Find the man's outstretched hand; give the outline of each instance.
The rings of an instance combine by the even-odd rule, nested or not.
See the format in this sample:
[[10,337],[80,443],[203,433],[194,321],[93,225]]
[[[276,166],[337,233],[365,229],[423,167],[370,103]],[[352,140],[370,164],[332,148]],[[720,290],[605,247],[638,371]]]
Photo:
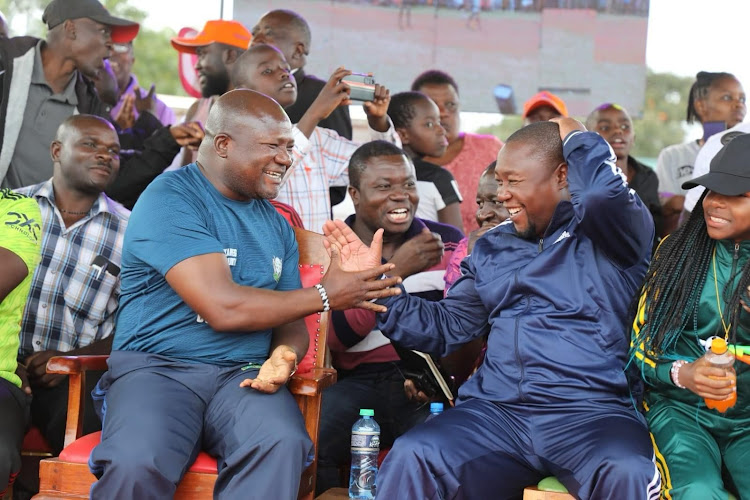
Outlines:
[[400,289],[395,286],[402,282],[400,276],[380,278],[394,269],[394,264],[381,264],[383,230],[379,229],[374,235],[370,246],[365,245],[353,231],[341,220],[326,222],[322,228],[326,238],[323,242],[331,257],[331,264],[328,271],[321,281],[328,293],[331,309],[342,310],[355,307],[377,312],[385,312],[387,307],[371,302],[377,299],[393,296],[400,293]]
[[260,392],[271,394],[275,392],[288,381],[296,365],[297,355],[295,351],[290,347],[286,345],[280,345],[274,349],[270,356],[262,365],[255,379],[245,379],[240,383],[240,387],[249,387]]
[[324,244],[330,255],[331,247],[336,247],[340,255],[340,266],[344,271],[355,272],[368,270],[381,265],[383,234],[383,229],[377,230],[369,247],[365,245],[348,225],[341,220],[325,221],[323,228],[323,232],[326,237]]

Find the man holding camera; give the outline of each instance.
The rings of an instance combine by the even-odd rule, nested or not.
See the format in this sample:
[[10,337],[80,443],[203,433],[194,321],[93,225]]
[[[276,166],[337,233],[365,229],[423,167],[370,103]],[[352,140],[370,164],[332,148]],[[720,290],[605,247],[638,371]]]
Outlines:
[[[350,102],[350,86],[343,80],[352,74],[348,69],[337,68],[318,96],[293,129],[295,141],[294,152],[295,163],[287,172],[284,183],[276,200],[292,206],[299,212],[306,229],[321,233],[324,222],[331,219],[331,202],[329,186],[348,186],[347,163],[358,144],[338,135],[335,131],[318,126],[319,122],[340,106]],[[258,91],[276,100],[285,110],[297,101],[297,88],[289,65],[278,47],[266,44],[254,44],[238,58],[233,68],[231,78],[235,88],[245,88]],[[389,89],[377,84],[372,86],[364,104],[373,140],[382,139],[400,145],[400,141],[387,115],[390,98]]]
[[[277,9],[269,12],[262,16],[252,31],[252,44],[266,43],[277,47],[284,55],[291,69],[298,91],[297,101],[285,109],[292,123],[297,123],[312,105],[325,86],[326,82],[312,75],[306,74],[304,70],[311,44],[311,34],[309,25],[302,16],[295,12],[283,9]],[[348,139],[352,140],[352,127],[348,106],[338,106],[329,115],[320,121],[319,126],[336,131],[339,135]]]
[[[285,109],[292,123],[297,123],[311,106],[325,86],[326,82],[304,71],[311,44],[311,34],[309,25],[302,16],[295,12],[283,9],[277,9],[264,14],[252,31],[253,43],[266,43],[277,47],[284,55],[289,65],[298,90],[298,96],[296,102]],[[342,105],[336,108],[325,118],[320,121],[319,126],[335,131],[340,136],[352,140],[353,132],[348,106]],[[331,205],[336,205],[344,199],[346,192],[346,184],[341,185],[332,185],[329,190],[329,195],[332,200]]]
[[[339,485],[338,467],[348,461],[350,428],[357,419],[360,408],[373,408],[382,430],[381,439],[385,446],[390,446],[394,439],[425,419],[430,406],[407,398],[404,388],[404,368],[395,349],[376,327],[376,313],[360,309],[334,311],[332,317],[333,328],[328,337],[328,343],[338,375],[338,383],[324,391],[321,412],[317,493]],[[434,302],[443,298],[445,283],[443,279],[447,265],[463,234],[452,226],[414,217],[419,201],[416,185],[416,173],[410,160],[400,148],[385,141],[373,141],[363,145],[354,152],[348,164],[349,192],[355,207],[355,214],[347,218],[346,223],[363,242],[370,242],[378,228],[384,228],[382,261],[396,265],[391,273],[402,277],[405,289],[411,294]]]

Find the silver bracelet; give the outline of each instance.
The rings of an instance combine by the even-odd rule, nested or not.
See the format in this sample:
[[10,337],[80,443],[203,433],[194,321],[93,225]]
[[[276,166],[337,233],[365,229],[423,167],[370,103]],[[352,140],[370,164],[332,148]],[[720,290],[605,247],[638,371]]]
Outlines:
[[314,284],[315,287],[319,293],[322,301],[323,303],[323,311],[321,312],[326,312],[330,311],[330,305],[327,293],[323,285],[319,284]]
[[686,360],[677,360],[672,363],[670,370],[670,377],[675,386],[682,389],[686,389],[686,387],[679,382],[679,372],[682,366],[688,363]]

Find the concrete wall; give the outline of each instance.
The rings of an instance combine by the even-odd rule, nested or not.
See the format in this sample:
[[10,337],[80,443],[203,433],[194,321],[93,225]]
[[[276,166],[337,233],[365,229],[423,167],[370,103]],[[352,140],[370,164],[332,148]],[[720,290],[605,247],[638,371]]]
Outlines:
[[410,27],[398,22],[399,8],[374,6],[367,2],[322,0],[234,0],[234,18],[251,28],[265,11],[282,7],[301,13],[311,25],[313,40],[307,71],[325,79],[339,64],[358,72],[374,72],[377,81],[386,85],[394,92],[407,90],[414,77],[425,69],[438,68],[449,72],[459,83],[463,111],[496,112],[497,108],[492,91],[496,84],[503,83],[513,86],[518,112],[528,97],[543,89],[551,90],[566,100],[572,114],[582,116],[603,102],[616,102],[626,107],[635,115],[640,114],[643,105],[646,73],[645,58],[647,17],[603,14],[583,9],[545,9],[540,12],[487,11],[481,13],[480,29],[468,29],[466,12],[425,6],[412,8]]

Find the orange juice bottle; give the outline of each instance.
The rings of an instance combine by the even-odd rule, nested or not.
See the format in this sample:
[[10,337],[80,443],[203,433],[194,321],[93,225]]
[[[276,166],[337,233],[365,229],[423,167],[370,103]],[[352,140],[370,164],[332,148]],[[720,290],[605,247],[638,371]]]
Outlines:
[[[734,383],[736,387],[736,375],[733,368],[735,358],[728,350],[726,340],[716,336],[712,341],[710,349],[705,356],[711,365],[716,367],[725,369],[729,374],[726,378],[734,379]],[[722,400],[704,399],[708,408],[717,410],[722,413],[735,405],[737,396],[736,390],[728,399]]]

